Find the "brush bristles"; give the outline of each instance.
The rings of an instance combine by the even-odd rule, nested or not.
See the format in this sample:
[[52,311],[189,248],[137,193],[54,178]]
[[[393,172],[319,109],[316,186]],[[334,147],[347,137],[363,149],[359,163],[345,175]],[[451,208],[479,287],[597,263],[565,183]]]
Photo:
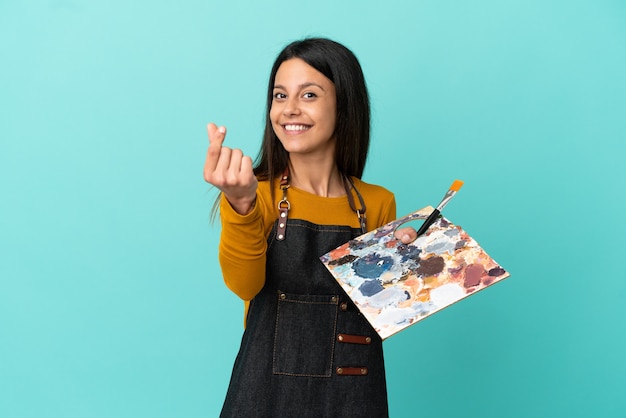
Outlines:
[[457,192],[459,191],[462,186],[463,186],[464,182],[460,180],[455,180],[452,185],[451,184],[450,190]]

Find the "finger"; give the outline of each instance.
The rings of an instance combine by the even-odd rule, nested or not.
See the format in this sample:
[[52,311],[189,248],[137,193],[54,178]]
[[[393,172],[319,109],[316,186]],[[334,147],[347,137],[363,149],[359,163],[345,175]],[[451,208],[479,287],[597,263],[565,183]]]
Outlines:
[[243,177],[246,178],[251,179],[255,178],[254,172],[253,169],[253,163],[251,157],[245,155],[242,159],[241,164],[240,171]]
[[217,149],[215,148],[209,147],[206,158],[204,166],[204,177],[206,182],[212,183],[212,177],[218,162],[221,151],[221,149]]
[[243,156],[243,152],[239,149],[232,149],[231,154],[228,170],[230,177],[230,181],[234,184],[239,183],[241,179],[240,172]]
[[417,232],[414,228],[410,227],[407,227],[403,233],[402,237],[401,239],[404,244],[408,244],[414,241],[417,237]]
[[417,233],[415,229],[411,227],[405,227],[403,228],[399,228],[399,229],[395,231],[394,236],[398,239],[399,239],[405,244],[407,244],[413,242],[417,237]]
[[215,124],[209,123],[207,126],[207,130],[210,144],[208,148],[204,169],[205,180],[209,181],[210,176],[214,172],[219,160],[222,146],[225,136],[225,128],[223,127],[218,128]]
[[215,169],[215,172],[220,173],[225,176],[231,164],[231,160],[232,150],[227,147],[222,147],[220,153]]

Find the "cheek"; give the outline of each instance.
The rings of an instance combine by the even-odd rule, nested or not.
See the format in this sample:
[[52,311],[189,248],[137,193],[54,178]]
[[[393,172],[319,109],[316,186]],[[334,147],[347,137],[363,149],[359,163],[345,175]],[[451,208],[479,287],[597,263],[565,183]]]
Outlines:
[[278,136],[280,132],[280,126],[278,123],[278,119],[280,116],[280,111],[279,111],[274,107],[273,106],[270,110],[269,116],[272,128],[275,134]]
[[323,121],[324,127],[331,132],[335,130],[336,124],[336,114],[332,112],[324,112],[324,114],[319,116],[321,117],[317,120]]
[[336,125],[336,103],[328,101],[325,106],[319,109],[318,116],[319,120],[323,120],[328,129],[334,130]]
[[272,106],[271,110],[270,108],[269,116],[272,123],[273,125],[275,122],[279,112],[277,110],[275,106]]
[[336,116],[334,113],[330,118],[333,131],[335,130],[336,126]]

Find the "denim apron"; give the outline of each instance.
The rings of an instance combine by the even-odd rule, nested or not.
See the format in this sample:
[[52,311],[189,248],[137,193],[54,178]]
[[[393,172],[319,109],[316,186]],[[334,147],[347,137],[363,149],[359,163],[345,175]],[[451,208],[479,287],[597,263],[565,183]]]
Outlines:
[[300,220],[288,219],[284,240],[276,240],[276,223],[268,240],[266,282],[262,290],[250,303],[246,327],[236,361],[220,417],[388,417],[388,409],[382,345],[382,341],[320,261],[320,256],[361,234],[360,230],[344,226],[323,226]]

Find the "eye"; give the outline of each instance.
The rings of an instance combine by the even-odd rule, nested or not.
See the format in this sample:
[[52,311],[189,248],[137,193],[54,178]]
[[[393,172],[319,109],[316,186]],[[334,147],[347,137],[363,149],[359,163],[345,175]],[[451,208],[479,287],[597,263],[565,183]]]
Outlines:
[[287,96],[283,93],[277,92],[278,93],[274,93],[273,98],[277,100],[285,99],[286,97]]
[[307,92],[303,94],[303,97],[307,99],[309,99],[317,97],[317,95],[315,93],[311,92]]

